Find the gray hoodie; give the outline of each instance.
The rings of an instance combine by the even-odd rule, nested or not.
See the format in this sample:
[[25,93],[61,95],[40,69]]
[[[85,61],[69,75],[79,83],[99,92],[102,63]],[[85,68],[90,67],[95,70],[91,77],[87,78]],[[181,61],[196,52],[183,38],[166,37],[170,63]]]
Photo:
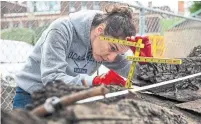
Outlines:
[[92,50],[90,42],[90,31],[92,22],[95,15],[101,11],[89,10],[84,10],[86,11],[81,11],[70,14],[69,16],[64,18],[60,18],[56,20],[45,30],[40,38],[34,47],[33,51],[28,58],[26,63],[23,69],[16,76],[16,81],[17,85],[26,91],[30,93],[34,91],[42,88],[49,82],[57,80],[61,80],[66,83],[77,84],[81,84],[81,79],[86,79],[88,84],[91,85],[93,77],[91,76],[100,66],[102,64],[111,69],[115,71],[122,76],[126,77],[129,70],[130,64],[125,58],[124,56],[120,55],[117,56],[114,62],[111,63],[107,62],[102,63],[95,61],[92,55]]

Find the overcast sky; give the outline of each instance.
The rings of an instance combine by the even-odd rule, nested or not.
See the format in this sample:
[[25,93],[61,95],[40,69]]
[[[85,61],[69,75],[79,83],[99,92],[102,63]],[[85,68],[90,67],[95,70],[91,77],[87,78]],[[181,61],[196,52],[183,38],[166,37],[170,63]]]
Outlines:
[[[161,1],[157,0],[153,0],[155,1],[152,1],[152,6],[169,6],[171,9],[172,10],[175,12],[177,12],[178,8],[178,1],[174,0],[175,1],[167,0],[159,0]],[[143,5],[148,6],[148,1],[140,1]]]
[[[178,1],[176,0],[141,0],[139,1],[142,5],[143,3],[143,6],[148,7],[148,2],[151,1],[152,1],[152,6],[169,6],[172,11],[176,13],[178,13]],[[188,2],[190,1],[184,1],[185,15],[188,15],[189,13],[187,8],[191,5],[192,1]],[[122,1],[136,4],[136,2],[132,0],[122,0]]]

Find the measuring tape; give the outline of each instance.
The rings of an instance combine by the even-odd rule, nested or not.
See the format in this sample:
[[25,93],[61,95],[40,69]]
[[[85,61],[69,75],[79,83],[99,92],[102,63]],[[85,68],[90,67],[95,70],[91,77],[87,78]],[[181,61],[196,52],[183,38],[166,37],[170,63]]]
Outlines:
[[138,43],[125,40],[124,40],[113,38],[101,36],[99,38],[102,40],[113,43],[115,43],[128,46],[133,46],[137,47],[144,48],[144,44],[139,43],[141,44]]
[[181,64],[182,63],[181,59],[174,59],[160,58],[145,57],[139,57],[131,56],[127,56],[126,59],[131,61],[142,62],[157,63],[172,64]]
[[182,60],[180,59],[176,59],[160,58],[144,57],[139,57],[140,52],[140,48],[144,48],[144,44],[142,44],[142,39],[140,39],[136,42],[132,42],[125,40],[117,39],[108,37],[100,36],[100,39],[106,41],[119,44],[123,45],[132,46],[136,47],[135,52],[133,51],[134,52],[134,56],[128,56],[127,59],[128,60],[132,61],[132,63],[130,67],[130,70],[129,70],[127,78],[125,87],[128,88],[132,88],[132,85],[131,80],[132,80],[136,65],[137,62],[144,62],[157,63],[174,64],[181,64],[182,62]]
[[[136,65],[137,62],[135,61],[133,61],[130,67],[130,70],[129,70],[127,78],[125,87],[128,88],[132,88],[132,84],[131,81],[133,77]],[[138,57],[140,53],[140,47],[136,47],[134,55],[134,57]],[[142,39],[140,39],[136,42],[139,44],[143,43],[142,42]]]

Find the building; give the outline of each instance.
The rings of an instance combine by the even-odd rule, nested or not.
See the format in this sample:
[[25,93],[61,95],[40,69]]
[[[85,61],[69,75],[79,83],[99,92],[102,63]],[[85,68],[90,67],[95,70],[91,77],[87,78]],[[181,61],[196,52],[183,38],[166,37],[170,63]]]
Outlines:
[[1,18],[5,17],[4,16],[4,14],[13,13],[17,13],[15,12],[19,13],[22,13],[27,12],[27,7],[26,6],[22,4],[18,4],[17,2],[10,2],[4,1],[0,1],[1,5]]
[[4,29],[16,27],[20,27],[31,28],[47,25],[56,19],[63,16],[67,16],[70,13],[86,9],[93,9],[102,10],[105,6],[113,3],[114,2],[110,2],[84,1],[31,1],[25,2],[26,6],[22,4],[23,5],[18,5],[17,1],[13,3],[8,2],[4,1],[6,2],[0,2],[2,3],[1,10],[2,10],[1,17],[1,29]]
[[[26,7],[26,11],[19,12],[15,11],[13,11],[9,13],[2,13],[1,24],[1,29],[5,29],[9,28],[18,27],[30,28],[30,29],[41,26],[48,25],[54,20],[60,17],[63,17],[68,16],[69,13],[75,12],[80,10],[91,9],[102,10],[107,6],[111,5],[112,4],[118,4],[114,2],[100,1],[28,1],[23,3],[23,6],[19,7],[15,9],[21,10],[25,5]],[[160,20],[164,18],[162,14],[153,12],[146,11],[145,14],[145,33],[160,33],[161,31]],[[134,16],[134,21],[136,25],[137,33],[139,30],[139,10],[135,10],[133,14]],[[167,7],[160,7],[157,9],[161,9],[165,8],[164,11],[169,11],[171,10]],[[13,8],[15,8],[15,4],[17,5],[18,3],[13,3]]]

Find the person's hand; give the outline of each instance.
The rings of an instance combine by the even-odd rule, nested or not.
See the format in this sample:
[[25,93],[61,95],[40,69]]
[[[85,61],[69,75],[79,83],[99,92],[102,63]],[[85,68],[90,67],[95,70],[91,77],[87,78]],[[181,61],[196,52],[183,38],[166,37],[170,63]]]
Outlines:
[[[141,48],[140,51],[140,55],[138,56],[147,57],[154,57],[152,55],[151,44],[148,37],[146,36],[135,36],[137,37],[132,36],[131,37],[127,37],[126,39],[127,41],[136,42],[140,39],[142,39],[142,43],[144,44],[144,48]],[[130,48],[133,52],[134,53],[136,49],[136,47],[132,46],[130,46]],[[138,62],[141,64],[147,64],[144,62]]]
[[104,85],[118,85],[124,87],[126,83],[126,81],[115,72],[111,70],[110,69],[107,73],[100,76],[97,76],[93,79],[92,84],[94,86],[103,84]]

